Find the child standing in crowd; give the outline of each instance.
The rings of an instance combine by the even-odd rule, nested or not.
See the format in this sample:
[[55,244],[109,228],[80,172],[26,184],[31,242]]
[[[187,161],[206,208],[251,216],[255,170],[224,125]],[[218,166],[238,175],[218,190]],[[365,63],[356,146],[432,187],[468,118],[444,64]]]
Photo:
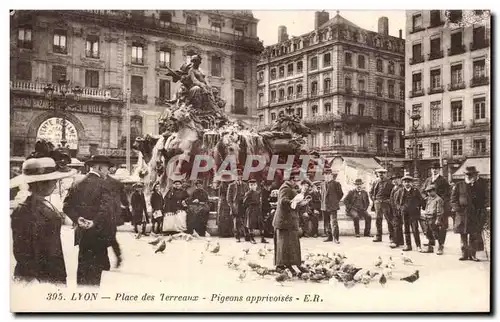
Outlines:
[[433,253],[433,246],[438,236],[438,227],[442,221],[441,219],[444,214],[444,202],[442,198],[437,195],[436,189],[435,185],[431,184],[426,187],[425,192],[428,194],[427,203],[424,213],[425,226],[427,227],[426,232],[426,236],[428,240],[428,246],[426,250],[422,250],[422,252],[427,253]]
[[250,241],[252,244],[256,244],[253,231],[256,230],[260,230],[261,238],[261,243],[267,243],[264,237],[263,221],[262,214],[261,195],[259,191],[257,191],[257,182],[254,178],[248,181],[249,189],[245,194],[243,201],[243,207],[245,210],[245,218],[244,222],[245,228],[245,235],[249,236]]
[[138,183],[133,186],[135,190],[131,197],[131,204],[133,217],[134,231],[138,234],[138,225],[142,223],[142,234],[146,235],[146,225],[148,222],[148,216],[146,204],[145,197],[143,193],[143,183]]
[[162,233],[163,229],[163,222],[164,218],[162,210],[163,208],[163,198],[159,190],[159,183],[155,183],[152,194],[150,198],[150,202],[152,209],[153,225],[152,230],[158,234]]

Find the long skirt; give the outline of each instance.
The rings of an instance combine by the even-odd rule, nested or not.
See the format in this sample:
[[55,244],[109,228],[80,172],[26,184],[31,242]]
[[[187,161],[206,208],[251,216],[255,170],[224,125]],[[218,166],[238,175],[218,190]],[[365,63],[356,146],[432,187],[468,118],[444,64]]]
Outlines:
[[216,221],[218,229],[218,233],[219,237],[233,237],[233,219],[230,213],[230,208],[228,203],[224,200],[219,200],[217,211],[217,219]]
[[275,266],[284,265],[301,265],[301,253],[300,242],[299,237],[300,235],[298,230],[289,230],[275,229],[274,240],[274,251],[275,249],[274,264]]

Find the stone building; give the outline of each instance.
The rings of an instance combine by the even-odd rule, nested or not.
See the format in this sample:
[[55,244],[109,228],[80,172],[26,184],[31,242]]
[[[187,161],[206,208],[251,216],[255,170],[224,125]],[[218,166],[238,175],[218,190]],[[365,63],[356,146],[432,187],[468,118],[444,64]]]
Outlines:
[[[315,30],[300,36],[288,36],[286,26],[280,26],[278,30],[278,43],[266,47],[257,66],[258,74],[258,116],[260,125],[265,127],[272,123],[281,113],[298,115],[314,132],[309,138],[310,146],[316,148],[320,154],[327,158],[338,156],[355,158],[360,162],[378,157],[378,161],[389,167],[401,167],[404,154],[404,146],[402,132],[404,125],[404,54],[405,42],[400,31],[399,37],[389,36],[389,18],[381,17],[378,21],[378,32],[363,29],[342,17],[339,13],[331,19],[328,12],[315,12]],[[369,162],[373,167],[379,164]]]
[[[200,67],[211,84],[219,89],[221,95],[227,102],[225,111],[231,118],[249,122],[255,117],[256,102],[256,64],[263,47],[256,35],[257,21],[249,11],[204,11],[186,10],[170,11],[148,10],[70,10],[66,11],[15,11],[11,13],[11,39],[10,43],[11,69],[11,156],[23,156],[31,150],[37,137],[46,137],[59,144],[63,113],[67,121],[66,134],[69,146],[74,156],[86,156],[96,153],[108,155],[121,161],[125,158],[126,113],[128,97],[130,99],[132,140],[138,135],[158,133],[158,118],[164,109],[165,101],[173,98],[179,86],[167,74],[167,67],[177,69],[194,54],[200,54],[203,60]],[[47,100],[44,90],[49,83],[54,84],[56,98],[61,91],[56,82],[65,74],[72,87],[79,86],[83,90],[77,101],[70,93],[66,95],[65,112]]]
[[[482,174],[489,176],[491,136],[490,87],[490,15],[480,10],[472,11],[450,10],[411,10],[406,12],[406,40],[407,71],[406,90],[409,96],[407,102],[406,139],[407,157],[411,160],[415,160],[414,143],[416,133],[419,150],[417,168],[422,177],[429,175],[430,164],[437,161],[442,162],[444,174],[450,179],[459,178],[463,172],[460,166],[475,165]],[[411,115],[420,115],[421,119],[415,133],[412,126]],[[457,176],[452,175],[457,172]]]

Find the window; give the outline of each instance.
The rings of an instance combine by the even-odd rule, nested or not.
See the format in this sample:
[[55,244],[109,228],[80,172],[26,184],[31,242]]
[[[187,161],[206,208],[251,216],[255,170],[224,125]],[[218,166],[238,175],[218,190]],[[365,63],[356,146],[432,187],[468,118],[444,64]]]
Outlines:
[[451,140],[452,150],[452,155],[455,156],[461,156],[463,153],[463,146],[462,139],[454,139],[456,140]]
[[17,62],[16,75],[16,79],[19,80],[31,81],[32,79],[32,71],[31,62],[27,61],[19,61]]
[[486,36],[485,26],[480,26],[479,27],[475,27],[473,30],[473,47],[480,47],[485,44]]
[[332,111],[331,104],[329,103],[325,103],[324,108],[325,115],[326,114],[332,113]]
[[477,79],[480,79],[485,77],[486,76],[485,65],[485,61],[486,60],[483,59],[479,60],[473,61],[473,77]]
[[345,132],[344,139],[344,145],[349,146],[353,145],[352,144],[352,133],[350,132]]
[[476,98],[473,100],[474,108],[474,120],[486,119],[486,102],[484,97],[481,98]]
[[274,68],[272,69],[271,70],[271,80],[275,80],[276,78],[276,74],[277,76],[276,71],[276,69]]
[[388,151],[393,151],[394,149],[394,139],[395,137],[394,132],[390,132],[388,133],[387,142],[387,147]]
[[437,26],[439,26],[441,23],[441,17],[440,10],[431,10],[430,13],[430,24],[432,27]]
[[395,91],[395,86],[394,81],[388,81],[388,92],[389,98],[394,98],[395,94],[394,95]]
[[318,142],[319,143],[317,139],[317,134],[311,134],[311,146],[315,147],[318,146]]
[[422,91],[421,73],[419,71],[418,73],[414,73],[412,76],[412,89],[414,93]]
[[[169,49],[167,48],[161,48],[159,54],[159,63],[160,67],[170,67],[171,59],[171,53]],[[213,70],[213,57],[212,59],[212,72]]]
[[348,52],[346,52],[345,55],[345,65],[348,66],[352,66],[352,54]]
[[316,80],[315,82],[314,80],[311,84],[311,94],[313,95],[317,95],[318,93],[318,88]]
[[259,117],[259,124],[262,124],[264,120],[264,116],[262,115],[257,116]]
[[327,67],[331,65],[331,54],[329,53],[327,53],[323,55],[323,67]]
[[352,104],[351,102],[346,102],[345,105],[345,109],[344,113],[347,115],[350,115],[351,114],[351,110]]
[[291,99],[293,95],[293,86],[289,86],[287,90],[287,93],[288,99]]
[[330,142],[331,136],[331,132],[326,132],[322,135],[324,136],[323,144],[324,146],[328,146],[332,143]]
[[405,75],[405,66],[404,64],[400,64],[400,76],[404,77]]
[[284,66],[280,66],[279,69],[279,77],[282,78],[283,78],[285,74],[285,70]]
[[62,30],[58,30],[54,32],[53,45],[53,52],[57,53],[66,54],[67,52],[66,36],[66,32]]
[[[405,115],[406,115],[404,110],[402,108],[399,113],[399,117],[400,123],[404,124],[405,120]],[[400,140],[403,142],[403,148],[404,146],[404,140]]]
[[303,117],[303,109],[301,108],[297,108],[297,114],[301,120]]
[[271,92],[271,102],[275,102],[276,100],[276,92],[277,91],[273,90]]
[[276,119],[276,113],[271,113],[271,121],[275,121]]
[[440,56],[441,48],[441,38],[434,38],[430,40],[430,56],[438,58]]
[[31,27],[22,27],[18,29],[18,47],[21,48],[32,49],[32,31]]
[[376,63],[376,67],[377,71],[378,72],[382,73],[383,71],[383,63],[382,59],[377,59]]
[[323,86],[324,94],[328,94],[330,93],[331,85],[331,80],[328,78],[324,79],[324,81]]
[[376,111],[376,119],[378,120],[382,120],[382,107],[380,106],[376,106],[375,113]]
[[261,73],[260,71],[258,75],[259,81],[260,82],[262,82],[264,79],[264,73],[262,70]]
[[263,93],[259,93],[258,104],[259,107],[262,107],[263,105],[264,94]]
[[485,155],[487,152],[486,143],[486,139],[477,139],[473,141],[473,147],[475,156],[476,155]]
[[311,112],[312,110],[312,115],[315,116],[318,114],[318,107],[319,106],[315,105],[313,107],[312,105]]
[[287,72],[288,76],[294,75],[293,74],[294,64],[292,63],[290,64],[288,64],[287,68]]
[[235,89],[234,92],[234,113],[237,114],[246,114],[246,112],[244,106],[244,91],[240,89]]
[[363,79],[359,79],[358,82],[358,89],[361,95],[364,95],[365,91],[365,80]]
[[93,36],[88,36],[86,40],[86,52],[85,50],[86,57],[95,58],[99,58],[99,37],[95,36],[91,35]]
[[383,132],[377,132],[376,135],[376,146],[378,151],[381,151],[383,148],[383,136],[384,136]]
[[449,10],[448,13],[448,18],[450,22],[457,23],[461,21],[462,19],[462,11],[460,10]]
[[365,56],[360,54],[358,56],[358,68],[363,69],[365,69]]
[[394,75],[395,71],[395,63],[392,61],[390,61],[388,67],[388,73],[392,75]]
[[358,133],[358,146],[362,148],[364,148],[366,143],[364,142],[366,142],[365,137],[365,133]]
[[236,25],[234,28],[234,34],[238,37],[243,37],[245,32],[245,27],[240,25]]
[[131,96],[132,100],[138,101],[142,101],[143,97],[143,79],[141,76],[137,76],[133,75],[132,77],[131,75]]
[[317,57],[312,57],[311,60],[311,70],[316,70],[318,67],[318,61]]
[[462,71],[462,64],[459,64],[451,66],[451,81],[452,85],[458,85],[462,83],[463,82]]
[[66,70],[66,66],[53,65],[52,68],[52,83],[56,83],[60,80],[62,79],[66,79],[66,74],[67,76]]
[[141,136],[142,136],[142,130],[143,126],[142,121],[142,117],[140,116],[132,116],[131,119],[131,123],[130,127],[131,137],[134,138]]
[[400,99],[403,100],[405,99],[405,84],[404,82],[400,82]]
[[164,27],[169,25],[172,20],[172,14],[169,12],[165,11],[161,11],[159,15],[160,25]]
[[422,53],[422,48],[421,44],[414,44],[412,47],[412,56],[413,62],[419,62],[421,61]]
[[160,79],[159,84],[159,97],[162,99],[170,100],[171,96],[171,84],[169,80]]
[[279,101],[283,101],[285,97],[285,90],[283,89],[279,89]]
[[288,115],[293,115],[295,111],[291,106],[287,108],[286,111]]
[[[217,77],[221,77],[222,64],[222,60],[220,56],[212,56],[211,59],[211,75]],[[261,76],[263,78],[263,72],[259,77]]]
[[462,101],[454,101],[452,102],[451,103],[452,121],[454,123],[461,123],[462,121]]
[[434,157],[440,157],[440,144],[438,143],[431,143],[431,156]]
[[235,60],[234,78],[238,80],[245,80],[245,65],[243,61],[239,60]]
[[188,28],[196,28],[197,24],[197,18],[193,16],[187,16],[186,19],[186,24]]
[[94,70],[86,70],[85,73],[85,87],[98,88],[99,86],[99,72]]
[[441,86],[441,70],[439,69],[435,69],[430,71],[431,84],[431,88],[434,89],[440,88]]
[[451,48],[454,49],[462,47],[462,32],[456,32],[451,34]]
[[430,124],[431,129],[439,129],[441,125],[441,102],[439,101],[434,101],[430,103],[430,113],[431,117]]
[[304,62],[300,61],[298,62],[297,63],[297,73],[301,73],[303,68],[303,63]]
[[345,88],[348,89],[352,89],[352,84],[351,79],[350,77],[346,77],[345,80]]
[[376,90],[377,96],[382,97],[383,95],[383,81],[382,79],[378,79],[376,82]]
[[422,109],[422,104],[413,104],[412,107],[412,114],[415,115],[421,115]]
[[413,15],[412,19],[413,27],[413,31],[419,30],[422,29],[423,25],[422,16],[421,14],[415,14],[417,15]]
[[388,109],[388,117],[389,121],[394,122],[395,122],[395,109],[391,107],[391,108]]
[[359,104],[358,107],[358,115],[360,116],[364,116],[365,112],[365,105],[363,104]]
[[141,64],[141,66],[144,62],[143,55],[143,48],[142,44],[137,43],[133,43],[132,46],[132,64]]
[[221,23],[219,22],[212,22],[211,24],[211,28],[212,32],[216,33],[216,34],[220,33],[222,28],[221,27]]
[[300,83],[298,86],[297,84],[297,89],[296,93],[297,91],[297,96],[298,98],[302,96],[302,86]]

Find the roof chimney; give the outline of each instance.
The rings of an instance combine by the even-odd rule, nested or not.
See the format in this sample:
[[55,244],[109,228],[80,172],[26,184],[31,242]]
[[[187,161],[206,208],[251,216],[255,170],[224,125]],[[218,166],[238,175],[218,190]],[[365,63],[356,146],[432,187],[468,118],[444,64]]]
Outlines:
[[286,26],[279,26],[278,29],[278,43],[280,43],[289,39],[288,38],[287,30]]
[[399,29],[399,38],[402,39],[402,29]]
[[378,20],[378,33],[387,36],[389,35],[389,22],[387,17],[380,17]]
[[324,24],[329,21],[329,13],[324,11],[319,11],[315,12],[315,29],[317,29]]

